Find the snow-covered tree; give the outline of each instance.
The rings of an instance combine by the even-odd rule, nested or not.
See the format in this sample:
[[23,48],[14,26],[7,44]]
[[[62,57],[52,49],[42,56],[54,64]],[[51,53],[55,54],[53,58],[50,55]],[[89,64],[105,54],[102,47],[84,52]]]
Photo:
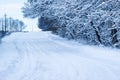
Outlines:
[[5,17],[1,17],[3,18],[0,18],[0,31],[7,32],[20,31],[22,31],[25,27],[25,26],[24,22],[20,21],[21,20],[16,20],[12,18]]
[[37,18],[35,17],[39,18],[38,24],[39,22],[39,28],[43,29],[44,30],[50,30],[63,37],[70,39],[74,39],[78,41],[84,41],[89,44],[93,44],[97,45],[101,44],[107,46],[120,47],[120,0],[29,0],[25,5],[23,9],[24,16],[26,17]]

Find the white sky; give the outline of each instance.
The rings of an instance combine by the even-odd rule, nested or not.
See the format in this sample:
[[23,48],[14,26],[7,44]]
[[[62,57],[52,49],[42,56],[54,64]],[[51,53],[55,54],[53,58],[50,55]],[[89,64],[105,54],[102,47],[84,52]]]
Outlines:
[[32,30],[37,30],[37,19],[32,20],[34,19],[32,19],[24,18],[22,13],[21,10],[22,12],[21,8],[24,6],[24,2],[28,1],[26,0],[1,0],[0,3],[0,17],[4,17],[3,16],[6,12],[7,16],[8,17],[12,17],[12,18],[21,20],[28,26],[27,29],[28,30],[32,31],[30,30],[34,29]]

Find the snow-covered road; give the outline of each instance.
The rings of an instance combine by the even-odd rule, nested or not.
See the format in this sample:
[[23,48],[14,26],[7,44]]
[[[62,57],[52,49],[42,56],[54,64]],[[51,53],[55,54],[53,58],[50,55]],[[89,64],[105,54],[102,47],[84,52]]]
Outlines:
[[28,33],[15,33],[11,35],[4,38],[3,42],[0,46],[0,80],[120,80],[120,50],[107,48],[100,48],[92,46],[88,46],[76,43],[76,42],[63,39],[57,36],[53,35],[49,32],[30,32]]

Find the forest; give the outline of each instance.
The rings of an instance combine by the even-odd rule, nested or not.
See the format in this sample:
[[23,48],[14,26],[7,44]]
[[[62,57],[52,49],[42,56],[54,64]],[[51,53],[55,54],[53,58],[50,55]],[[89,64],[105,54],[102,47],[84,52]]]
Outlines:
[[24,23],[25,22],[19,21],[21,20],[10,18],[12,17],[7,17],[7,16],[5,13],[4,16],[0,18],[0,41],[1,39],[2,38],[6,35],[8,35],[13,32],[20,32],[26,27]]
[[25,17],[32,18],[38,18],[38,27],[44,31],[52,31],[53,33],[65,38],[72,40],[76,40],[76,41],[91,45],[99,45],[115,47],[120,48],[120,0],[27,0],[29,1],[25,3],[23,8],[22,9]]

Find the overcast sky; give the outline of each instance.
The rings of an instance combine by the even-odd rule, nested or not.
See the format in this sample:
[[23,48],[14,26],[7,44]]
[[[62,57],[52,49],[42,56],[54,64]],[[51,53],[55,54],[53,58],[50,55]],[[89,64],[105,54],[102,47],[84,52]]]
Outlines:
[[2,17],[6,12],[7,16],[8,17],[12,17],[12,18],[21,20],[25,22],[25,24],[29,27],[26,29],[32,30],[32,27],[35,27],[33,28],[34,30],[37,25],[37,20],[35,20],[24,18],[22,13],[21,8],[23,7],[24,3],[25,2],[28,0],[1,0],[0,3],[0,17]]
[[1,4],[5,3],[3,4],[8,3],[22,3],[28,1],[26,0],[1,0],[0,3],[0,4],[3,3]]

